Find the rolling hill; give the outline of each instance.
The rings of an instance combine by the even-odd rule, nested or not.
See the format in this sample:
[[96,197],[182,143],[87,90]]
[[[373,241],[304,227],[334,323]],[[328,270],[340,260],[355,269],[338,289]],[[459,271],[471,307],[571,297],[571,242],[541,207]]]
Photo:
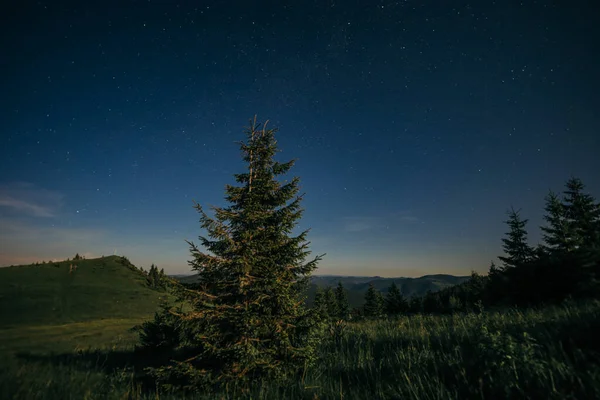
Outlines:
[[[60,324],[106,319],[144,317],[151,316],[158,307],[161,298],[167,294],[148,288],[144,274],[124,258],[115,255],[102,258],[0,268],[0,328],[4,328],[27,325]],[[77,269],[71,270],[70,265],[77,265]]]

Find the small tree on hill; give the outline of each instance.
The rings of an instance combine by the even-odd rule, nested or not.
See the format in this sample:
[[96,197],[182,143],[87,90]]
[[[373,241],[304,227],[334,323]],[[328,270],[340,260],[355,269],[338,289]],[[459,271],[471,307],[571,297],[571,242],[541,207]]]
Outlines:
[[148,272],[147,279],[148,286],[149,286],[153,288],[158,288],[163,286],[163,282],[162,278],[164,277],[164,272],[162,276],[157,267],[153,264],[152,264]]
[[526,225],[528,221],[527,219],[521,219],[519,212],[511,208],[508,213],[509,218],[505,222],[509,228],[509,232],[506,233],[506,238],[502,238],[503,246],[506,256],[500,256],[499,258],[503,263],[505,268],[511,268],[521,266],[532,260],[534,255],[534,251],[527,241],[527,236]]
[[247,132],[247,141],[240,144],[247,170],[234,176],[240,186],[226,185],[227,207],[213,207],[215,218],[210,218],[199,204],[195,207],[200,214],[201,227],[208,232],[208,237],[200,236],[200,242],[206,251],[202,251],[193,243],[189,242],[193,259],[189,263],[198,274],[199,282],[196,289],[179,288],[181,294],[191,305],[193,311],[177,313],[178,317],[188,327],[182,334],[169,364],[150,370],[161,383],[173,382],[192,389],[207,385],[226,385],[233,381],[282,378],[298,372],[315,359],[314,349],[318,338],[312,334],[315,323],[313,313],[304,307],[304,294],[311,274],[321,257],[304,262],[308,255],[307,230],[294,237],[291,234],[302,214],[298,192],[299,179],[295,177],[288,182],[281,183],[275,178],[289,172],[295,161],[281,163],[274,160],[277,149],[274,129],[260,128],[255,119]]
[[393,281],[389,288],[385,298],[385,313],[392,315],[397,315],[406,312],[408,309],[408,305],[407,301],[404,297],[395,283]]
[[350,318],[350,308],[347,296],[347,293],[341,281],[340,281],[335,291],[335,295],[337,307],[338,312],[337,317],[341,319],[346,320]]
[[382,317],[384,309],[383,298],[380,291],[377,290],[371,282],[365,295],[364,314],[367,317]]

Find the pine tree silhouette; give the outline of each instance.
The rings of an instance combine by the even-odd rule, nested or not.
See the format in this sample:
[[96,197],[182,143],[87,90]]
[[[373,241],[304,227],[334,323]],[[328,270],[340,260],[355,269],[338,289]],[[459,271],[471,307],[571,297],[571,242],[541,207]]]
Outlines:
[[406,300],[400,291],[395,282],[392,282],[389,288],[385,298],[385,312],[391,315],[397,315],[406,312],[408,308],[408,304]]
[[379,317],[383,315],[383,309],[384,305],[383,302],[383,298],[380,292],[376,289],[371,282],[365,296],[364,315],[368,317]]
[[503,246],[506,256],[497,257],[503,262],[504,268],[518,267],[525,264],[533,259],[534,254],[534,250],[527,242],[527,232],[525,228],[528,221],[527,219],[521,219],[519,212],[511,208],[508,212],[509,219],[505,222],[509,227],[509,232],[506,233],[506,238],[502,238]]
[[347,293],[341,281],[340,281],[335,291],[335,295],[337,307],[337,318],[341,319],[346,320],[350,318],[350,308],[347,296]]

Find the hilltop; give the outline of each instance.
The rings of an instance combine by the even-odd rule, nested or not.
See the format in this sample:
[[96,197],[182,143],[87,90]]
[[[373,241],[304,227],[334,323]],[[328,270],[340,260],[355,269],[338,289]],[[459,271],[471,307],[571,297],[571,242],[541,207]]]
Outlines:
[[125,258],[117,256],[108,256],[99,258],[71,261],[66,261],[20,266],[15,266],[0,268],[0,328],[6,328],[12,326],[54,324],[54,325],[105,319],[144,317],[151,316],[158,307],[161,299],[166,294],[147,287],[145,275]]

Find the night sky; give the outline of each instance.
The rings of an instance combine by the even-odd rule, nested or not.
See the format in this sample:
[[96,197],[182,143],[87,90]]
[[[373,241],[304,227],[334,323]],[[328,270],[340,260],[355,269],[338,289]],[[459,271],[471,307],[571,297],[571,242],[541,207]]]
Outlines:
[[244,166],[238,145],[253,114],[278,128],[279,161],[298,158],[292,174],[300,176],[306,212],[299,228],[312,228],[309,236],[314,254],[327,253],[317,273],[394,276],[417,276],[433,273],[467,274],[472,270],[487,272],[490,261],[500,255],[506,210],[512,205],[528,219],[532,245],[539,242],[545,196],[550,188],[559,192],[570,175],[581,177],[591,194],[600,198],[600,27],[593,1],[472,1],[321,1],[215,1],[79,2],[17,2],[2,11],[0,73],[0,266],[74,256],[126,255],[134,264],[146,268],[153,262],[170,273],[188,273],[189,247],[183,239],[196,241],[201,232],[193,199],[205,206],[224,205],[224,188]]

